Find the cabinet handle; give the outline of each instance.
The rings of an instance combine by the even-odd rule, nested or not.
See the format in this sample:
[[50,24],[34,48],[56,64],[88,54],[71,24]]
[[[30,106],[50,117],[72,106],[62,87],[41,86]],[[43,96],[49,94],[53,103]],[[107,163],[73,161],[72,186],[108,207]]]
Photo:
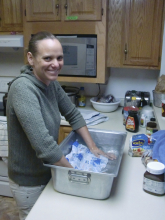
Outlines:
[[66,11],[66,16],[67,14],[67,9],[68,7],[67,2],[64,6],[64,7]]
[[125,53],[125,59],[126,61],[126,57],[128,52],[127,48],[127,44],[125,44],[124,55]]
[[59,4],[56,4],[57,13],[57,17],[59,14]]

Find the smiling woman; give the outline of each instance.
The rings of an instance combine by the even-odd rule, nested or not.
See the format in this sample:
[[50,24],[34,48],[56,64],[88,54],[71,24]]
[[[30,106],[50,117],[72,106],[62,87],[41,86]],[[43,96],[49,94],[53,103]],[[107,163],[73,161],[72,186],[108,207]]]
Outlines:
[[51,33],[45,32],[39,32],[31,38],[27,55],[28,61],[30,65],[27,65],[22,68],[20,76],[14,79],[10,84],[7,103],[7,116],[9,152],[8,165],[8,170],[10,185],[13,195],[19,209],[20,220],[24,220],[35,203],[45,186],[49,181],[51,177],[51,173],[50,168],[43,166],[43,163],[52,164],[64,167],[73,168],[66,158],[64,156],[62,151],[58,145],[58,137],[61,119],[61,115],[64,116],[71,126],[73,130],[77,132],[81,136],[92,153],[97,157],[102,154],[108,156],[104,152],[98,149],[91,137],[86,125],[85,121],[80,113],[60,85],[57,80],[58,75],[63,65],[63,52],[61,44]]

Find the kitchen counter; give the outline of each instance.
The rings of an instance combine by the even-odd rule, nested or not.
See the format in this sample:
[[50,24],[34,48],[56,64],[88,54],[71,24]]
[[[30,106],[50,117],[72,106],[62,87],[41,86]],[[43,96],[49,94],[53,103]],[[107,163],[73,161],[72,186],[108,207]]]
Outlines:
[[[129,140],[134,133],[128,132],[127,135],[124,152],[118,176],[114,179],[110,197],[104,200],[97,200],[79,197],[60,193],[53,189],[52,179],[47,185],[39,198],[26,219],[27,220],[43,220],[47,219],[52,220],[78,220],[91,220],[93,219],[98,220],[102,219],[107,220],[111,219],[116,220],[156,220],[154,219],[165,220],[165,196],[160,197],[151,195],[143,191],[143,175],[145,171],[145,167],[141,162],[141,157],[130,157],[128,154]],[[109,121],[90,127],[108,130],[126,131],[123,125],[122,107],[119,107],[116,112],[108,113],[103,113],[109,117]],[[156,116],[159,123],[160,129],[165,129],[165,122],[159,117],[161,114],[161,108],[154,108]],[[145,128],[140,128],[139,133],[145,133]],[[68,124],[64,121],[62,121],[63,126]],[[90,105],[87,109],[91,109]]]

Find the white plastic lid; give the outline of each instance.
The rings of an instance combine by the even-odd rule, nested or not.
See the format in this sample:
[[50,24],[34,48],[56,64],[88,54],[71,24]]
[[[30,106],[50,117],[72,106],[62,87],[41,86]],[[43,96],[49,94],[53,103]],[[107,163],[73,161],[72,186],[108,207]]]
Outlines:
[[157,162],[149,162],[147,165],[147,171],[152,174],[157,174],[155,175],[163,174],[165,170],[165,167],[163,163]]

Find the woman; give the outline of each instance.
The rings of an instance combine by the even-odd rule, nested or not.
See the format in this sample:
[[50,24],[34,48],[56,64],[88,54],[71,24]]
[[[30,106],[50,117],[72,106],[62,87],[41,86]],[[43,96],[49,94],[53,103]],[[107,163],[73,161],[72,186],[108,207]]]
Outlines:
[[23,67],[20,76],[14,79],[10,85],[8,96],[7,107],[8,136],[9,146],[9,159],[8,170],[10,181],[11,190],[18,206],[19,210],[20,219],[25,219],[27,215],[51,177],[51,173],[49,168],[43,166],[43,162],[60,166],[72,168],[71,164],[67,161],[57,143],[60,124],[61,119],[60,114],[63,115],[75,131],[81,135],[86,143],[89,149],[97,156],[104,153],[96,147],[89,133],[84,120],[79,112],[70,100],[56,80],[63,65],[63,52],[61,44],[51,33],[45,32],[39,32],[32,37],[29,42],[27,57],[29,65]]

